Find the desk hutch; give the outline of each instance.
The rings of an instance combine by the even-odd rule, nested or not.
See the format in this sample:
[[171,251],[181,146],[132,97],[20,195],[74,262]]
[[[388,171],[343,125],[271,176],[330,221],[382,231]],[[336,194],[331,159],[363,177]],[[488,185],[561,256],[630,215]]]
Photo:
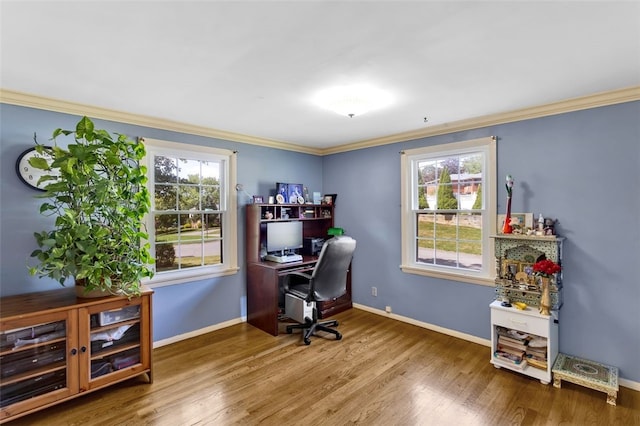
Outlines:
[[[261,260],[260,251],[266,244],[266,224],[273,221],[301,221],[303,225],[303,238],[328,238],[328,230],[334,226],[334,205],[288,204],[249,204],[246,209],[246,248],[247,270],[247,319],[248,323],[273,335],[278,335],[278,322],[280,291],[280,281],[284,275],[292,271],[312,271],[317,261],[317,256],[304,255],[302,261],[287,263],[278,263]],[[322,319],[352,307],[351,294],[351,277],[350,272],[347,281],[347,293],[336,300],[318,303],[318,315]]]

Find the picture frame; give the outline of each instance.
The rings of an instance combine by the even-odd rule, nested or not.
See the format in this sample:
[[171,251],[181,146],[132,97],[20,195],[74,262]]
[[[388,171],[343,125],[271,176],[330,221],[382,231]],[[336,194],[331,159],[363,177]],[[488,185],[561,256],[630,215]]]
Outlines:
[[515,276],[516,273],[519,272],[520,262],[516,260],[512,259],[503,259],[502,265],[501,278],[504,278],[508,276],[509,272],[511,272],[511,274]]
[[264,199],[263,196],[257,195],[253,195],[253,203],[256,204],[260,204],[264,203]]
[[327,205],[331,205],[335,206],[337,195],[338,194],[324,194],[322,200],[322,204]]
[[287,189],[288,198],[287,199],[289,203],[294,204],[304,204],[303,189],[303,185],[295,183],[289,183]]
[[[522,233],[528,228],[533,230],[533,213],[511,213],[511,219],[516,218],[519,220]],[[498,214],[497,217],[496,228],[498,234],[502,234],[504,223],[506,216],[505,214]]]
[[286,183],[277,182],[276,185],[276,199],[278,204],[288,203],[289,199],[288,184]]

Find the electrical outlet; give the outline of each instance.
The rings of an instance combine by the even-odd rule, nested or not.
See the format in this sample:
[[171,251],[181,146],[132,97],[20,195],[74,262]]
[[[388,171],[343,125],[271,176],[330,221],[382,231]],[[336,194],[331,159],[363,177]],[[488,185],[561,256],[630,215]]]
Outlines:
[[371,292],[372,296],[377,296],[377,287],[371,287]]
[[385,312],[388,313],[392,313],[392,309],[391,306],[386,306],[385,308]]

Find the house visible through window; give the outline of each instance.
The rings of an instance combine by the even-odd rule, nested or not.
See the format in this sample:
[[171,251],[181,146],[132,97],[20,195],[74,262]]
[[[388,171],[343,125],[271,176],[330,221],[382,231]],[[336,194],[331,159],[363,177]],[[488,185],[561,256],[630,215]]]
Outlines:
[[494,260],[489,237],[495,229],[495,141],[492,137],[470,141],[406,150],[402,156],[403,189],[402,194],[402,269],[407,272],[451,278],[462,277],[464,281],[484,283],[491,279]]
[[235,184],[235,154],[231,151],[212,148],[145,139],[150,192],[152,199],[151,211],[147,223],[155,264],[156,274],[152,282],[180,281],[186,278],[195,278],[199,275],[226,274],[237,270],[236,250],[237,244],[235,194],[230,190]]

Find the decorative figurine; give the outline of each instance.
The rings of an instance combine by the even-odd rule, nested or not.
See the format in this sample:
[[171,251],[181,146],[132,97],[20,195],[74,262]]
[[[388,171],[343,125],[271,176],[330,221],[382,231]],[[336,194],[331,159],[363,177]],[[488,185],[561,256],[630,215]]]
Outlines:
[[512,234],[511,217],[511,204],[512,192],[514,181],[511,175],[506,175],[506,183],[505,185],[507,193],[507,203],[505,219],[502,232],[505,234]]
[[545,218],[544,221],[544,235],[555,235],[555,224],[558,221],[550,218]]

